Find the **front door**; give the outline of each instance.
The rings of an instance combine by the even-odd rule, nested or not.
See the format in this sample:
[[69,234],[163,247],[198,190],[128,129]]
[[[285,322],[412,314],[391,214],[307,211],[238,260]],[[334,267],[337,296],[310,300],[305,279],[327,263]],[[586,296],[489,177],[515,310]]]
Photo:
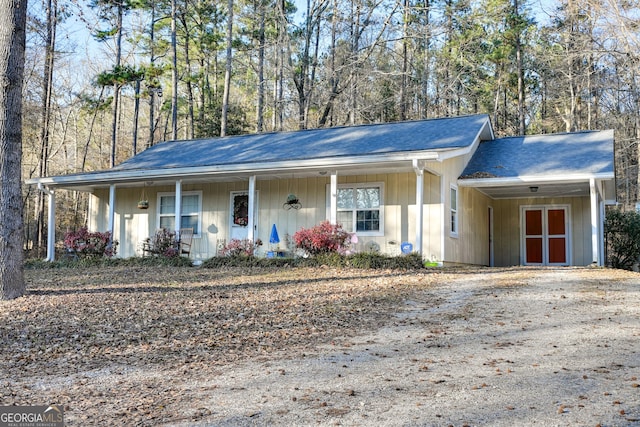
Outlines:
[[[231,192],[230,199],[231,212],[230,213],[230,239],[236,239],[243,240],[248,238],[248,215],[249,213],[248,208],[249,204],[248,199],[248,191],[237,191]],[[254,218],[257,211],[257,197],[254,205]],[[254,219],[254,225],[256,223]]]
[[523,207],[523,248],[525,265],[569,265],[569,249],[568,207],[543,206]]

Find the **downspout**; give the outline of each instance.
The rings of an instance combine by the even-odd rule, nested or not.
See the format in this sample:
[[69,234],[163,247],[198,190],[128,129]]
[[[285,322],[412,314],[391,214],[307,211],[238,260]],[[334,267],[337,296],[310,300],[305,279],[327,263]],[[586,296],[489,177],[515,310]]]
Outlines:
[[413,168],[416,174],[416,248],[421,257],[423,254],[423,223],[424,211],[423,213],[424,205],[424,171],[420,163],[417,159],[413,159]]
[[43,187],[42,183],[38,183],[38,190],[48,195],[48,219],[47,217],[48,224],[47,229],[48,227],[47,244],[47,256],[46,261],[51,262],[55,261],[55,193],[47,188]]

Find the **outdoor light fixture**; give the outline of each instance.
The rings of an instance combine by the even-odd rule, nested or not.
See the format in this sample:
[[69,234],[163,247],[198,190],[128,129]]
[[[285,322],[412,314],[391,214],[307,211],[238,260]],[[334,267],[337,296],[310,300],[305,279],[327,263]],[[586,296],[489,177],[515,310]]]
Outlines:
[[537,192],[539,187],[537,186],[530,186],[529,188],[530,192],[535,193]]

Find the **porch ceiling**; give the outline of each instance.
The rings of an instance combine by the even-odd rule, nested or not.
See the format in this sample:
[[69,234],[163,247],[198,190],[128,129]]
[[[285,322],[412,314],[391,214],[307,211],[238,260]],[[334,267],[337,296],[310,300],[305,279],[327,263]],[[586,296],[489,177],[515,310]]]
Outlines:
[[530,182],[518,185],[482,186],[473,186],[475,188],[493,199],[528,198],[574,197],[581,196],[588,197],[590,194],[590,186],[588,181],[582,182],[566,182],[554,183],[544,182],[542,183]]

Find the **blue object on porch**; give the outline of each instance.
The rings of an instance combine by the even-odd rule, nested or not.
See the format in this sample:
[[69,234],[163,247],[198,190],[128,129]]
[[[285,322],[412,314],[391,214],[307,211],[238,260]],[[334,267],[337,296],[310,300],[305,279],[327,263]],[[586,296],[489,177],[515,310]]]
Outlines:
[[401,252],[404,254],[410,254],[413,250],[413,244],[409,242],[402,242],[401,245]]
[[278,234],[277,229],[275,224],[273,224],[270,236],[269,242],[272,244],[276,244],[280,242],[280,240]]

